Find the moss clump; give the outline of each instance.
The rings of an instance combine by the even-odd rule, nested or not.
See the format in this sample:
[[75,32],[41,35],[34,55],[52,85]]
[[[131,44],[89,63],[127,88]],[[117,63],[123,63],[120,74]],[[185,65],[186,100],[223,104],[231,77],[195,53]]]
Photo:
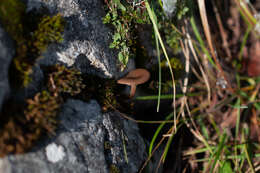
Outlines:
[[30,127],[40,132],[44,129],[45,131],[46,129],[48,133],[53,133],[55,129],[57,123],[56,118],[59,107],[61,100],[60,98],[49,92],[45,90],[41,92],[35,95],[36,96],[32,99],[28,99],[27,101],[28,105],[24,113],[25,115],[26,120],[31,123]]
[[23,112],[21,108],[17,108],[14,110],[6,110],[5,114],[1,115],[1,119],[6,118],[2,120],[0,132],[0,157],[4,156],[11,153],[20,154],[18,153],[23,153],[32,147],[34,143],[38,140],[41,135],[48,133],[53,133],[56,127],[57,122],[56,120],[57,112],[59,108],[60,103],[58,98],[52,95],[46,91],[39,92],[41,93],[36,94],[34,98],[26,100],[27,106]]
[[64,20],[59,14],[52,17],[48,16],[43,17],[38,25],[38,28],[33,33],[31,37],[32,38],[27,39],[26,43],[25,44],[21,44],[17,49],[17,55],[14,59],[14,63],[16,68],[19,72],[21,77],[23,86],[27,86],[31,79],[29,75],[31,74],[33,66],[40,57],[40,54],[45,51],[50,43],[62,41],[62,37],[61,33],[63,32],[64,28]]
[[115,83],[112,81],[108,81],[104,84],[104,88],[99,91],[99,99],[98,99],[101,104],[103,112],[104,111],[108,111],[111,106],[116,107],[117,107],[117,103],[116,98],[114,93]]
[[71,95],[72,96],[79,94],[85,87],[85,84],[83,84],[83,79],[80,72],[78,70],[74,69],[69,69],[62,65],[56,65],[50,68],[50,73],[48,79],[48,85],[49,91],[53,92],[54,93],[66,93]]
[[[176,71],[182,71],[184,69],[183,65],[179,59],[174,57],[169,59],[171,60],[170,61],[172,69]],[[163,60],[161,63],[161,67],[163,68],[168,68],[167,65],[168,67],[168,63],[167,60]]]
[[25,40],[24,41],[23,31],[24,29],[22,24],[23,18],[25,15],[25,5],[19,0],[1,0],[0,3],[0,18],[1,22],[5,28],[8,33],[12,36],[14,40],[21,40],[18,42],[24,42]]
[[105,141],[104,144],[104,149],[106,150],[110,150],[112,147],[109,141]]
[[120,173],[120,171],[118,167],[115,166],[117,165],[111,164],[109,170],[110,173]]
[[47,46],[51,43],[56,42],[60,42],[64,39],[62,37],[62,33],[64,30],[64,20],[60,14],[59,14],[52,17],[48,16],[43,17],[38,25],[38,28],[34,33],[32,37],[32,47],[36,49],[35,51],[37,52],[41,52],[46,50]]
[[63,66],[57,65],[56,66],[48,68],[46,81],[47,89],[42,91],[38,93],[32,98],[26,100],[26,103],[19,103],[14,102],[6,103],[5,109],[1,112],[0,117],[0,157],[4,156],[11,153],[16,154],[23,153],[29,150],[35,143],[39,138],[45,134],[53,134],[58,124],[57,117],[60,106],[63,102],[64,99],[62,93],[68,93],[72,95],[78,94],[85,85],[82,84],[82,79],[79,72],[74,69],[67,69]]

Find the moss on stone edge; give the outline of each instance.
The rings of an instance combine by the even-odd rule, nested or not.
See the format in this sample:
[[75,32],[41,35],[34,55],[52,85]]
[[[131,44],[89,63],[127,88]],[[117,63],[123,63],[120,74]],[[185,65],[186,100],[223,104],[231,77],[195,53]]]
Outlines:
[[32,68],[41,55],[47,48],[49,44],[62,41],[62,33],[64,30],[64,26],[65,22],[63,18],[60,14],[53,16],[44,16],[38,20],[40,22],[35,24],[31,22],[31,25],[35,25],[37,29],[32,29],[35,27],[28,27],[28,20],[33,17],[38,18],[35,16],[31,16],[25,13],[26,7],[20,0],[0,0],[0,21],[3,25],[5,29],[16,42],[16,55],[13,61],[15,69],[18,73],[15,73],[15,77],[20,82],[16,85],[27,86],[31,80],[30,75],[32,72]]

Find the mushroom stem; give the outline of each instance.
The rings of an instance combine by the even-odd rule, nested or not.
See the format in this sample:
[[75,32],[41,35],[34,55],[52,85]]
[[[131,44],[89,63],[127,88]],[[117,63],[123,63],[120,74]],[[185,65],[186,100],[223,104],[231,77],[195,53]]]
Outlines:
[[130,96],[129,95],[130,98],[134,97],[136,90],[136,85],[131,85]]
[[148,72],[146,69],[136,69],[128,73],[125,77],[118,80],[117,82],[118,84],[122,84],[129,85],[131,87],[130,96],[129,96],[130,98],[134,97],[136,91],[136,87],[138,84],[142,84],[149,80],[150,76],[149,70]]

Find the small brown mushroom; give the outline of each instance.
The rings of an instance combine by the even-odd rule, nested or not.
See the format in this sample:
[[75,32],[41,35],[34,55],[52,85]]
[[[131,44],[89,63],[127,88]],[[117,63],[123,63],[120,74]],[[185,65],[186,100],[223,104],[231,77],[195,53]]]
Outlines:
[[145,69],[136,69],[134,70],[129,72],[125,77],[118,80],[117,82],[118,84],[122,84],[129,85],[131,88],[130,94],[130,98],[134,96],[135,95],[136,87],[138,84],[142,84],[148,81],[150,77],[150,72]]

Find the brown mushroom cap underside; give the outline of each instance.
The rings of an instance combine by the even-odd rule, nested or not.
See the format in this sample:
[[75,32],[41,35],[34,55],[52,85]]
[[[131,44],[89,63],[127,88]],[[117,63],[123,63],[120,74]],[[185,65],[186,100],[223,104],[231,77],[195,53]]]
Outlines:
[[145,69],[136,69],[130,72],[123,78],[118,80],[117,83],[120,84],[130,85],[131,86],[130,97],[133,97],[135,93],[136,87],[136,85],[141,84],[142,84],[148,81],[150,77],[150,72]]

